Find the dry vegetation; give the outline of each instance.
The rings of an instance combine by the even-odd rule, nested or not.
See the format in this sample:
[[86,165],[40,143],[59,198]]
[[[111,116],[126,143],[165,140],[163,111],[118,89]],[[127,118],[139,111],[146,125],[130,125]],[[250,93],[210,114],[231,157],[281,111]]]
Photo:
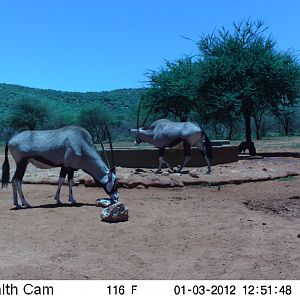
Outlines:
[[[265,138],[261,140],[255,141],[254,140],[257,152],[300,152],[300,136],[289,136],[287,137],[279,137]],[[239,141],[231,141],[231,144],[236,145],[237,145],[241,142]]]

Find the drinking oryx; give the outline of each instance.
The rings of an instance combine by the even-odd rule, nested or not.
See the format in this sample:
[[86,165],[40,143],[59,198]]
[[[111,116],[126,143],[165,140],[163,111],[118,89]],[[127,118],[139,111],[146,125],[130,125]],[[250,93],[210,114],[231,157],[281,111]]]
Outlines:
[[140,102],[137,119],[137,129],[131,129],[131,132],[136,133],[136,137],[135,142],[137,143],[146,142],[153,145],[159,149],[159,167],[157,171],[159,173],[163,165],[165,165],[169,168],[173,169],[164,158],[165,147],[173,147],[183,141],[184,149],[184,160],[177,171],[181,172],[183,168],[187,165],[191,157],[191,146],[197,146],[204,155],[208,166],[207,174],[211,173],[212,148],[210,140],[201,128],[197,124],[190,122],[175,122],[165,119],[160,119],[151,124],[150,126],[144,127],[146,121],[149,114],[147,116],[141,127],[139,127],[139,115],[141,106]]
[[[95,182],[102,186],[111,199],[117,202],[119,197],[117,190],[117,181],[113,157],[113,150],[111,145],[113,167],[109,169],[107,165],[104,163],[99,155],[90,135],[84,128],[73,126],[67,126],[56,130],[38,131],[24,131],[13,136],[6,145],[5,150],[5,160],[2,167],[2,189],[9,183],[9,171],[8,150],[10,151],[16,163],[16,170],[12,179],[13,195],[13,202],[16,208],[20,208],[17,197],[18,192],[23,206],[30,207],[25,198],[22,191],[22,180],[28,163],[31,163],[39,168],[44,168],[61,167],[57,189],[55,197],[58,206],[61,204],[60,197],[60,190],[67,174],[68,175],[69,195],[69,201],[73,204],[77,204],[72,194],[73,178],[74,171],[81,169],[94,178]],[[110,135],[106,126],[107,134]]]

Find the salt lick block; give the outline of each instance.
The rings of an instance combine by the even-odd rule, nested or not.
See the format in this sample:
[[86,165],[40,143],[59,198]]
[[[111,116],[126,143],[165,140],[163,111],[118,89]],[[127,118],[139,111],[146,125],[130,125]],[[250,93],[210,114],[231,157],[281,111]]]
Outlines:
[[111,223],[128,221],[128,208],[122,203],[120,203],[118,202],[108,207],[103,209],[101,213],[101,217],[102,221]]

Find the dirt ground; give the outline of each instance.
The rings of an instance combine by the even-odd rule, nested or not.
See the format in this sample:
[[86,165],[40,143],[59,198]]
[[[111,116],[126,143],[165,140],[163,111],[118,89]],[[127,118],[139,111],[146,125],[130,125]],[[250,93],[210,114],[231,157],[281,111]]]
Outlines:
[[[53,198],[56,190],[55,185],[43,184],[24,184],[23,188],[26,198],[33,208],[17,210],[13,209],[11,185],[5,190],[0,192],[0,279],[296,279],[300,280],[300,159],[292,158],[267,158],[243,161],[232,164],[215,166],[211,176],[204,175],[205,168],[194,169],[183,175],[166,174],[157,175],[150,171],[119,170],[123,181],[129,183],[139,179],[139,184],[133,189],[120,188],[120,200],[129,207],[129,221],[115,224],[103,223],[100,218],[101,208],[95,206],[95,199],[106,196],[102,190],[95,187],[76,186],[73,193],[78,203],[78,207],[71,207],[67,202],[67,187],[62,188],[63,207],[57,207]],[[173,188],[146,187],[148,178],[154,176],[159,181],[180,182],[177,186],[173,184]],[[43,177],[50,175],[32,169],[29,173],[27,179],[36,177],[43,182]]]

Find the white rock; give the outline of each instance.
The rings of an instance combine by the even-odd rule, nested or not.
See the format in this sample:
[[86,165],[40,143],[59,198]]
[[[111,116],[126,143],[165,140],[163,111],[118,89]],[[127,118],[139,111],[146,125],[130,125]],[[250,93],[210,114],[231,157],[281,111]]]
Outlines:
[[97,199],[96,202],[96,206],[99,207],[105,208],[111,205],[116,203],[117,202],[109,198],[100,198],[102,199]]
[[128,208],[122,203],[118,202],[102,210],[101,214],[101,218],[103,220],[101,221],[113,223],[111,222],[117,222],[128,221]]

